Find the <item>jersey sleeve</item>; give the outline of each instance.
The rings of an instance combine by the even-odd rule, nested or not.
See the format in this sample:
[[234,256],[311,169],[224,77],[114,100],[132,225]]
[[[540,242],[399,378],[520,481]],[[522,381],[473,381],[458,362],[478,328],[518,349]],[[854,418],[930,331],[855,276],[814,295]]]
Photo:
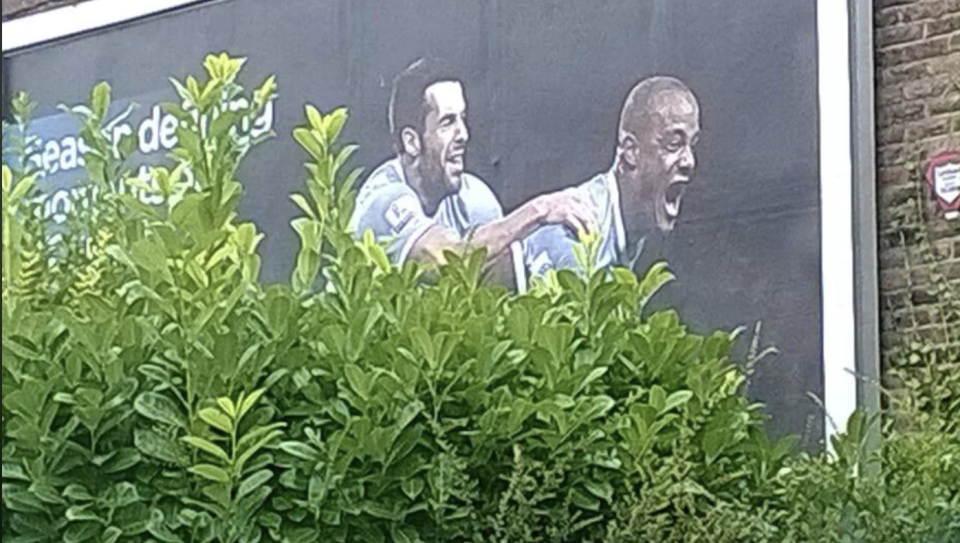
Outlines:
[[389,183],[368,192],[359,195],[351,222],[351,228],[356,238],[361,239],[366,231],[371,231],[378,242],[386,244],[388,256],[393,264],[402,265],[407,259],[413,247],[426,231],[435,224],[434,220],[424,214],[420,201],[416,194],[408,185],[400,183]]
[[549,270],[576,269],[580,266],[577,261],[575,248],[578,242],[574,235],[565,227],[560,225],[549,225],[540,228],[524,240],[522,248],[524,268],[528,279],[546,274]]
[[502,206],[498,198],[486,183],[477,177],[467,174],[464,179],[467,183],[466,190],[461,193],[467,207],[469,216],[469,223],[475,227],[483,225],[500,219],[504,217]]

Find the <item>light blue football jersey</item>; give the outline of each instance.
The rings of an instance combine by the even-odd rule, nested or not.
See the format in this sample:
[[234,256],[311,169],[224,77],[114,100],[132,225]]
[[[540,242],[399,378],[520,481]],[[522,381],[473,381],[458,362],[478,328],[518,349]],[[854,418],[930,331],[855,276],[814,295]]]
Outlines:
[[502,208],[497,198],[486,183],[474,175],[463,173],[460,191],[443,199],[433,216],[426,215],[416,192],[407,183],[398,157],[384,163],[372,172],[359,190],[353,215],[350,224],[351,230],[358,239],[369,229],[378,241],[387,244],[387,254],[393,264],[402,265],[407,259],[414,245],[429,228],[436,224],[443,225],[462,237],[475,228],[504,217]]
[[[621,209],[618,184],[612,170],[598,175],[577,187],[583,192],[585,199],[593,204],[599,230],[599,246],[595,264],[597,268],[608,268],[614,266],[630,266],[630,260],[642,247],[642,240],[634,252],[628,252],[626,236]],[[515,272],[522,277],[522,290],[526,289],[529,278],[542,276],[550,270],[570,269],[581,270],[576,257],[575,248],[579,242],[575,233],[563,225],[549,225],[541,228],[523,241],[523,266],[517,266]]]

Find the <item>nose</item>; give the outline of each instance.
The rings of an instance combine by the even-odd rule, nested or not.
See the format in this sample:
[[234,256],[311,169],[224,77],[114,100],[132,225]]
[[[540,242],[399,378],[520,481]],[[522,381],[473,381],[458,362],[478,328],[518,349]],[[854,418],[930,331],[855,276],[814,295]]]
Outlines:
[[688,174],[692,172],[696,165],[696,158],[693,149],[689,145],[684,147],[683,151],[679,158],[679,166],[684,172]]
[[469,139],[469,129],[466,122],[462,117],[458,121],[455,136],[455,141],[462,143],[466,143]]

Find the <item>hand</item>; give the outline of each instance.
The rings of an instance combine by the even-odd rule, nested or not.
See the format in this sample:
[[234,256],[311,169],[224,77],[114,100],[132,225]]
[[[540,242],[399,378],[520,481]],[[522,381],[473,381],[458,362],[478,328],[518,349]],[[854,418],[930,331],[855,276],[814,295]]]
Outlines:
[[579,188],[575,187],[544,195],[538,198],[538,206],[541,211],[542,222],[546,224],[562,224],[573,230],[579,236],[586,234],[597,234],[599,229],[597,222],[595,207],[585,196]]

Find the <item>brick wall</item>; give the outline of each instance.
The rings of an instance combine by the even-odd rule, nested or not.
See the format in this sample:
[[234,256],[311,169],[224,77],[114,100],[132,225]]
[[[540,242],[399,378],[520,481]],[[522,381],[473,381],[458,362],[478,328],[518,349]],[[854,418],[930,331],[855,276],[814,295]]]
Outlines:
[[943,150],[960,150],[960,0],[874,0],[875,13],[877,146],[882,314],[884,353],[889,356],[907,340],[921,340],[928,345],[957,342],[960,331],[960,313],[955,302],[943,301],[946,295],[960,296],[960,221],[944,221],[932,201],[921,172],[929,155]]
[[[949,223],[939,219],[925,189],[920,171],[925,155],[943,149],[960,149],[960,0],[874,0],[877,75],[876,79],[880,253],[883,340],[886,354],[892,353],[903,340],[918,337],[937,343],[951,341],[946,332],[950,327],[960,331],[960,316],[955,305],[942,302],[941,290],[948,289],[960,296],[960,221]],[[3,20],[85,0],[2,0]]]

